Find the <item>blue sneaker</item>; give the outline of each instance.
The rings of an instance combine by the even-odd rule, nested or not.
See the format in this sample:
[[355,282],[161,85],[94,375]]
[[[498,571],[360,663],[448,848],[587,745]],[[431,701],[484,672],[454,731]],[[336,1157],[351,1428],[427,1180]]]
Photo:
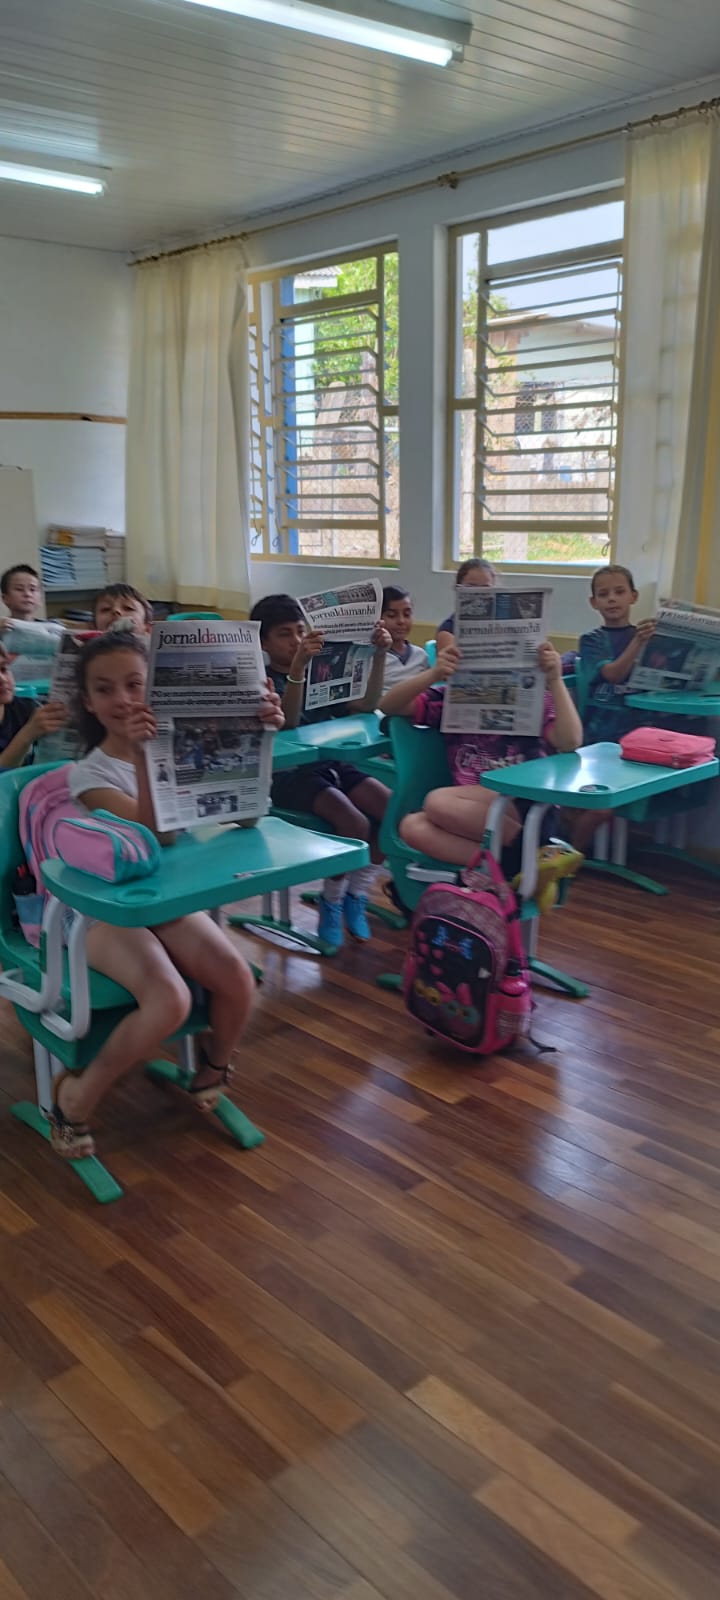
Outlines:
[[359,942],[365,942],[371,939],[371,932],[366,913],[367,901],[366,896],[356,896],[349,892],[345,896],[343,910],[345,925],[350,936]]
[[321,895],[318,902],[319,913],[318,926],[318,938],[325,947],[325,953],[333,954],[342,947],[344,940],[342,908],[341,904],[334,904],[329,902]]

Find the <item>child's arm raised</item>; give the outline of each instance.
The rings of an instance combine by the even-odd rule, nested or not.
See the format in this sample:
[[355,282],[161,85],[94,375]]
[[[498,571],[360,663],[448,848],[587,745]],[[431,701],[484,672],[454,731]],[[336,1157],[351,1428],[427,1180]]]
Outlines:
[[58,731],[66,724],[67,716],[65,708],[60,702],[50,702],[36,708],[28,720],[0,754],[0,769],[13,769],[22,765],[32,745],[44,735]]
[[547,742],[559,753],[573,752],[582,744],[583,733],[581,720],[562,677],[562,664],[560,656],[551,644],[545,643],[539,647],[538,656],[539,664],[545,675],[547,688],[552,697],[555,711],[555,718],[547,733]]
[[154,714],[146,704],[136,704],[130,711],[127,724],[127,736],[132,747],[137,783],[137,798],[133,798],[117,788],[109,786],[84,791],[80,797],[89,811],[104,810],[130,821],[135,821],[146,827],[157,836],[161,843],[171,843],[175,835],[167,833],[160,834],[156,826],[145,758],[145,746],[157,733],[157,724]]
[[281,701],[286,728],[293,729],[299,725],[304,707],[306,671],[311,659],[322,651],[324,641],[323,634],[318,630],[311,630],[305,634],[294,656],[287,679],[287,685]]
[[638,624],[635,635],[623,652],[613,661],[604,663],[599,669],[599,676],[606,681],[616,685],[626,681],[644,645],[655,631],[656,624],[654,619],[648,619]]
[[416,698],[439,682],[443,682],[452,677],[460,661],[460,652],[456,645],[452,644],[438,652],[436,663],[420,673],[400,680],[386,692],[380,701],[379,710],[386,715],[410,715]]
[[373,632],[372,641],[375,646],[375,653],[371,667],[365,694],[362,698],[347,702],[344,708],[345,714],[352,714],[372,712],[377,709],[382,695],[387,651],[392,647],[392,636],[382,623],[378,623]]

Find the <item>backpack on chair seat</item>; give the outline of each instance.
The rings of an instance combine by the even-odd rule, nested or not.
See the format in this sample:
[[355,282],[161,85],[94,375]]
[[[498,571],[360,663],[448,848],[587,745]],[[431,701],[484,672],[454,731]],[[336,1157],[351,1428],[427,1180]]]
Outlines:
[[455,884],[440,882],[432,883],[422,895],[414,913],[403,977],[403,991],[406,1008],[427,1030],[468,1051],[484,1055],[505,1051],[517,1036],[528,1033],[532,1003],[530,983],[515,897],[490,851],[483,847]]

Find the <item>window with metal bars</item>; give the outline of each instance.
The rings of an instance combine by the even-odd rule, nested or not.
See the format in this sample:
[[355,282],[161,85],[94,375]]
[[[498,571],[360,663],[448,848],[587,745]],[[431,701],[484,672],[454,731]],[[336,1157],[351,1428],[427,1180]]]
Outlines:
[[448,565],[475,554],[503,563],[558,565],[597,564],[607,557],[611,545],[618,408],[618,366],[622,279],[623,201],[606,195],[601,200],[582,204],[575,200],[485,225],[467,224],[451,231],[451,315],[447,471]]
[[255,558],[372,564],[399,558],[398,367],[398,256],[394,246],[381,246],[352,257],[305,264],[250,279],[251,446],[251,553]]

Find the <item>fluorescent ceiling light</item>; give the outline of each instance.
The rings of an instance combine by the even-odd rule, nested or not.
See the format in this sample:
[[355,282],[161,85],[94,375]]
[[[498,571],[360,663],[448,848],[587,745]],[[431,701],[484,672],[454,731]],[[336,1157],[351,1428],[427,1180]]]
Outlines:
[[63,172],[19,164],[12,162],[0,161],[0,181],[10,181],[69,191],[93,196],[102,195],[105,189],[105,184],[97,179],[68,172]]
[[445,66],[454,60],[460,60],[471,33],[471,25],[379,0],[355,0],[347,6],[343,0],[315,3],[311,0],[185,0],[190,4],[202,5],[224,12],[390,53],[434,65]]

